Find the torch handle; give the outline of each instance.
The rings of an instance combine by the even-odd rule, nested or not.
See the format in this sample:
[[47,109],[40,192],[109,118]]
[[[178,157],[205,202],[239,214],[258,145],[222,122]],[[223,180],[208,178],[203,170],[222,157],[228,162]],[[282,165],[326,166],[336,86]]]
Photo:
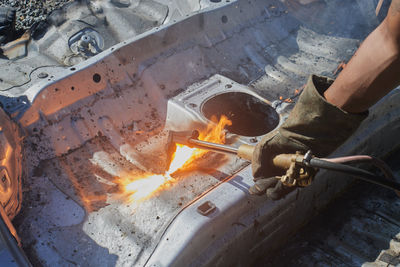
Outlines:
[[[241,145],[237,148],[221,144],[214,143],[200,140],[192,138],[187,138],[189,139],[184,140],[186,145],[188,145],[192,147],[196,147],[202,149],[209,150],[217,152],[222,153],[232,154],[249,161],[252,161],[253,155],[255,148],[255,146],[244,144]],[[286,169],[290,167],[292,161],[296,160],[300,156],[302,160],[304,156],[293,154],[278,154],[273,159],[273,164],[279,168]],[[184,143],[178,141],[178,143]]]
[[239,157],[247,160],[252,161],[253,151],[254,153],[255,146],[244,144],[242,145],[240,145],[237,152],[237,156],[239,156]]

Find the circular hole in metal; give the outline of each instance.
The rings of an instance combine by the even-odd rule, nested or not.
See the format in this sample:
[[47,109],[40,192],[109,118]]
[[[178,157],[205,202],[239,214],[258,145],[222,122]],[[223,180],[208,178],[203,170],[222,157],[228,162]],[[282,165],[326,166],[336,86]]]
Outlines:
[[241,92],[230,92],[228,93],[223,93],[215,96],[205,101],[202,106],[201,110],[204,116],[210,120],[213,115],[218,117],[218,119],[223,115],[227,116],[232,122],[232,126],[227,126],[227,130],[232,133],[245,136],[257,136],[265,134],[273,130],[279,123],[279,115],[271,106],[259,99],[249,94]]
[[224,14],[221,18],[222,23],[227,23],[228,21],[228,17],[225,15]]
[[96,72],[93,76],[93,80],[95,83],[99,83],[101,80],[101,75],[97,73]]
[[210,2],[217,3],[221,2],[221,0],[210,0]]

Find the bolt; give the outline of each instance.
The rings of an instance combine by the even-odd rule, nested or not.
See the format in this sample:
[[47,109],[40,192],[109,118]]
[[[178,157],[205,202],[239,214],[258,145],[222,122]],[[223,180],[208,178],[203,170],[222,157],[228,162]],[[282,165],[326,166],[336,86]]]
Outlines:
[[250,139],[250,142],[253,143],[257,143],[257,138],[254,138],[254,137]]
[[48,74],[44,72],[42,72],[38,74],[37,77],[41,79],[43,79],[49,76],[48,75]]

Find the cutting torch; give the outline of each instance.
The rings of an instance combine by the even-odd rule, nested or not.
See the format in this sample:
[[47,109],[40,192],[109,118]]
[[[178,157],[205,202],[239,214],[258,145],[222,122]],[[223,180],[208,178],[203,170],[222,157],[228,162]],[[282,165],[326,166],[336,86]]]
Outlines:
[[[394,180],[394,176],[389,167],[381,160],[370,156],[362,155],[333,158],[318,158],[314,156],[310,150],[304,154],[297,152],[294,154],[280,154],[275,156],[272,160],[273,165],[287,172],[284,175],[275,177],[287,186],[299,186],[303,187],[310,184],[318,169],[325,169],[348,174],[362,180],[382,186],[396,191],[399,196],[400,184]],[[182,132],[170,131],[168,142],[168,150],[172,157],[176,144],[180,144],[205,150],[234,155],[246,160],[251,161],[255,150],[255,146],[243,144],[237,147],[200,140],[199,139],[199,130],[183,131]],[[366,163],[370,163],[381,170],[385,177],[384,178],[369,171],[352,166],[346,165],[350,163]]]

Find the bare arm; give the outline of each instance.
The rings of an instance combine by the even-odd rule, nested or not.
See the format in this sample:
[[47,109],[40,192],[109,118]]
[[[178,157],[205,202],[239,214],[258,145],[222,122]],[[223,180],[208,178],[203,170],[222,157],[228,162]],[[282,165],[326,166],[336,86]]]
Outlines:
[[324,94],[327,101],[351,113],[359,113],[365,111],[394,88],[400,84],[400,4],[400,0],[393,0],[386,18],[365,40],[353,56],[345,68],[330,87]]

